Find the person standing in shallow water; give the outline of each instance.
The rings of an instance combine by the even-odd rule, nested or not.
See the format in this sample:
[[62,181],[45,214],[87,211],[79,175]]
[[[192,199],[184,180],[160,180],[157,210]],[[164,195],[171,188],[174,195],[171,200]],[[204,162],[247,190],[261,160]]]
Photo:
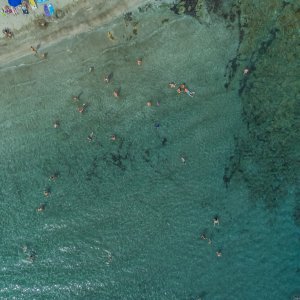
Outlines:
[[30,47],[32,51],[33,52],[36,54],[37,54],[37,49],[32,46]]

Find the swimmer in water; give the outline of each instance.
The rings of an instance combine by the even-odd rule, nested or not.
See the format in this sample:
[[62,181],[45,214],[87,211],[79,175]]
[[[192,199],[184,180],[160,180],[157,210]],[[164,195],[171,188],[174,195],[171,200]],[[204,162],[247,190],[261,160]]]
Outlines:
[[49,189],[45,189],[47,190],[44,190],[44,196],[46,197],[50,196],[51,193]]
[[37,54],[37,49],[32,46],[30,47],[32,51],[36,54]]
[[243,71],[243,75],[248,75],[250,71],[250,69],[249,68],[245,68]]
[[149,107],[153,106],[152,105],[152,102],[151,101],[147,101],[146,105]]
[[140,65],[138,66],[142,65],[142,58],[138,58],[136,61],[137,65]]
[[115,39],[112,33],[112,32],[109,31],[107,34],[107,35],[110,40],[114,40]]
[[6,29],[2,29],[4,30],[2,31],[6,38],[12,38],[13,36],[13,32],[8,28],[4,28]]
[[36,210],[37,212],[41,212],[45,210],[45,206],[47,206],[43,203],[41,204],[40,205]]
[[84,104],[82,106],[77,108],[77,110],[79,113],[83,113],[85,110],[87,106],[88,105]]
[[193,97],[195,93],[196,92],[191,92],[189,89],[185,88],[184,87],[184,92],[190,96],[191,97]]
[[111,138],[112,141],[115,141],[116,139],[116,135],[112,135]]
[[72,95],[72,100],[75,101],[79,101],[79,96],[74,95],[73,97]]
[[113,93],[114,97],[118,98],[120,94],[120,90],[118,89],[116,89],[116,91],[115,89]]
[[42,59],[46,59],[48,55],[48,53],[42,53],[38,56]]
[[60,126],[60,122],[58,120],[54,122],[53,125],[54,128],[59,128]]
[[186,87],[184,83],[180,84],[180,85],[177,90],[177,91],[179,94],[183,91],[184,91]]
[[34,262],[35,258],[35,255],[34,254],[30,254],[27,258],[29,262],[30,260],[31,263]]
[[28,261],[32,263],[33,263],[36,258],[36,252],[33,250],[26,250],[28,251],[24,252],[26,254],[27,258]]
[[219,225],[219,220],[217,216],[216,215],[213,219],[213,222],[214,226]]
[[94,134],[93,132],[89,135],[88,136],[87,138],[89,142],[92,142]]
[[221,257],[222,255],[221,249],[220,251],[219,249],[216,253],[217,257]]
[[56,174],[54,174],[49,177],[49,181],[55,181],[58,177],[58,175]]
[[203,240],[207,240],[207,238],[205,234],[203,234],[205,233],[201,234],[200,238]]
[[185,164],[186,162],[186,158],[182,156],[180,158],[182,163]]
[[105,83],[109,83],[113,77],[113,73],[111,71],[111,73],[105,76],[104,77],[104,81]]

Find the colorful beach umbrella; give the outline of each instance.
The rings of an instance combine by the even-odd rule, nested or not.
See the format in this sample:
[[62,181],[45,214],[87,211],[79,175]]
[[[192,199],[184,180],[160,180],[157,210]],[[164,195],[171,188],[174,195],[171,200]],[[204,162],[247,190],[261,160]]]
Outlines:
[[8,4],[11,6],[15,7],[21,4],[22,2],[22,0],[8,0]]

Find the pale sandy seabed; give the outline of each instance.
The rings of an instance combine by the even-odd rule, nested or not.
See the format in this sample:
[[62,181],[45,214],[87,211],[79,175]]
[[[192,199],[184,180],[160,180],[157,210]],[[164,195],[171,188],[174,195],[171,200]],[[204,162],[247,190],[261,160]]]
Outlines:
[[[28,22],[24,22],[24,16],[20,15],[13,18],[9,16],[5,27],[14,28],[14,23],[24,24],[24,26],[14,32],[14,39],[6,39],[4,38],[0,40],[0,64],[4,64],[27,55],[31,53],[30,46],[43,48],[47,47],[67,37],[70,38],[83,32],[86,32],[102,25],[110,22],[119,16],[144,5],[152,1],[146,0],[114,0],[110,1],[104,0],[74,1],[65,0],[67,1],[60,1],[61,6],[59,8],[63,15],[61,18],[46,18],[38,14],[33,18],[28,18]],[[39,25],[39,20],[46,20],[47,26],[44,28]],[[159,3],[156,0],[151,2]],[[2,21],[0,24],[4,27]]]

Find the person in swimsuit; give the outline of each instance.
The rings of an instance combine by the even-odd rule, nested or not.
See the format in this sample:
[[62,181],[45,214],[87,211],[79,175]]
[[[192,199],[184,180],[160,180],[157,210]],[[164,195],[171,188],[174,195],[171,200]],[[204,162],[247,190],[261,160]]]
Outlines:
[[193,97],[195,93],[196,92],[191,92],[188,88],[184,88],[184,92],[190,96],[191,97]]
[[54,129],[55,128],[59,128],[60,127],[60,123],[57,119],[53,124]]
[[50,196],[51,193],[49,189],[45,189],[47,190],[44,190],[44,196],[46,197]]
[[91,135],[87,135],[89,136],[87,138],[89,142],[92,142],[93,141],[94,133],[93,132],[89,134]]
[[214,226],[217,225],[219,225],[219,220],[217,216],[213,218],[213,222]]
[[77,108],[77,109],[79,113],[83,113],[85,110],[87,106],[88,105],[84,104],[83,105]]
[[58,178],[58,174],[56,173],[54,174],[49,177],[49,181],[54,181]]
[[32,46],[30,47],[32,51],[36,54],[37,54],[37,49]]
[[36,210],[37,212],[41,212],[45,210],[45,206],[47,206],[43,203],[41,204],[40,205]]
[[183,83],[181,84],[180,85],[177,90],[177,92],[180,94],[183,90],[184,92],[184,90],[186,87],[187,86]]
[[120,94],[119,88],[118,90],[117,88],[116,91],[115,89],[113,93],[114,97],[118,98]]

